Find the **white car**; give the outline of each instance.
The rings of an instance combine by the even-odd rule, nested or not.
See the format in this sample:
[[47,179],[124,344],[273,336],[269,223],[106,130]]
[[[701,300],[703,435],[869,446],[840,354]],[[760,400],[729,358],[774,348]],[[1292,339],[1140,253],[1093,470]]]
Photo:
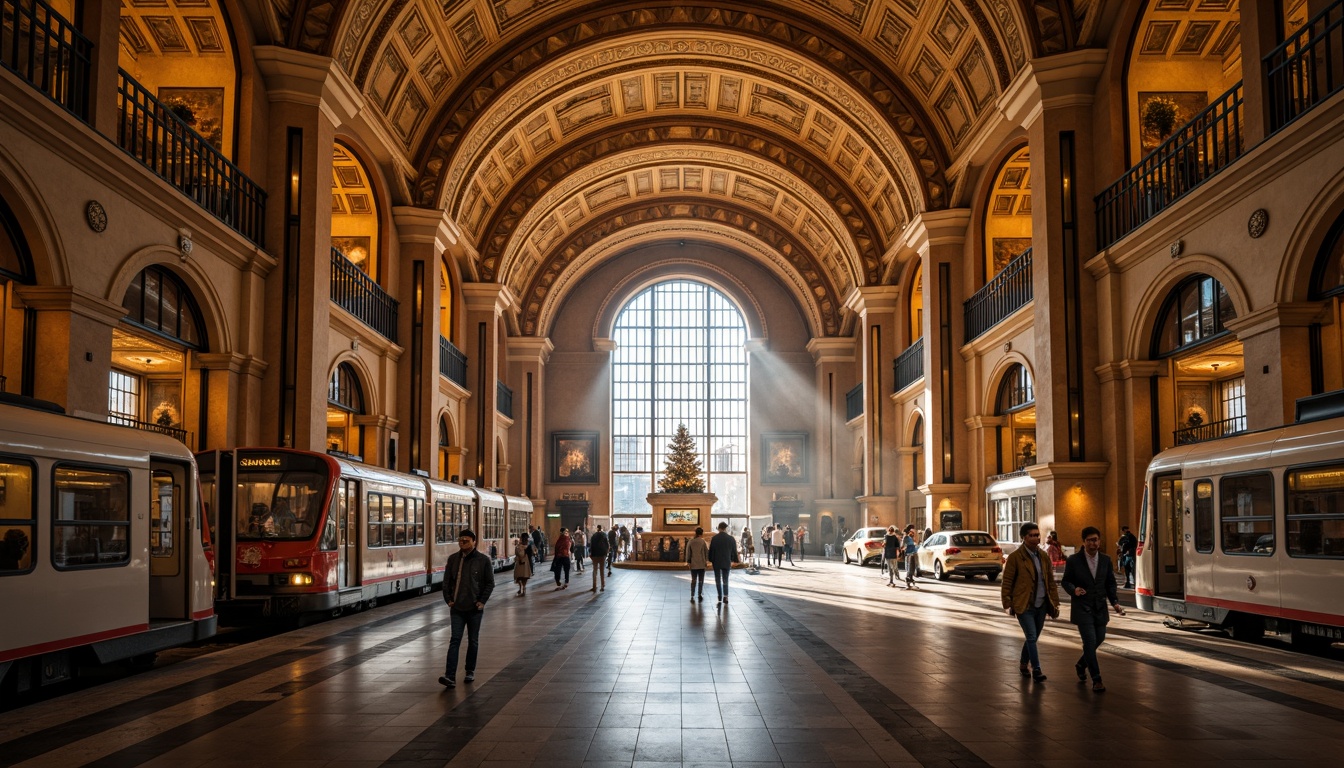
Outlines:
[[873,560],[881,560],[884,539],[887,533],[886,528],[878,527],[859,529],[848,539],[843,542],[842,547],[843,559],[846,564],[854,562],[862,566]]
[[954,573],[969,579],[978,574],[983,575],[992,582],[997,580],[1003,568],[1003,551],[992,535],[983,531],[948,531],[935,533],[921,544],[917,554],[919,574],[932,572],[939,580],[946,581]]

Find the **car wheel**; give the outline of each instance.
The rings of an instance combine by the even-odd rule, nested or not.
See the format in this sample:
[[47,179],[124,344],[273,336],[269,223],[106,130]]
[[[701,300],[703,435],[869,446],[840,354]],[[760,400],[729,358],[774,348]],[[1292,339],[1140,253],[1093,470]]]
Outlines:
[[945,571],[942,565],[941,561],[935,561],[934,568],[935,577],[940,581],[948,581],[950,578],[950,574]]
[[843,556],[845,564],[849,564],[852,562],[847,548],[842,548]]
[[992,583],[997,581],[1000,575],[1000,572],[994,572],[986,575],[987,580]]

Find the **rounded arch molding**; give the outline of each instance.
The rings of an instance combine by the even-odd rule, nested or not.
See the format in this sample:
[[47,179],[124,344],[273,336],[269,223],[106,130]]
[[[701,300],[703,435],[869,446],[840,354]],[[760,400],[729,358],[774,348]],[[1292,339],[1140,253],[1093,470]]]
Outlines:
[[907,418],[902,433],[902,447],[916,447],[915,439],[917,435],[916,427],[928,423],[924,421],[924,413],[922,408],[916,407],[911,412]]
[[1028,373],[1034,386],[1038,379],[1031,361],[1024,355],[1014,350],[1003,355],[990,370],[986,380],[987,386],[982,394],[981,413],[985,415],[994,415],[998,405],[997,401],[999,389],[1008,371],[1015,365],[1021,365]]
[[1231,269],[1219,259],[1205,254],[1191,254],[1169,265],[1155,277],[1137,303],[1138,310],[1133,314],[1126,341],[1126,358],[1132,360],[1145,360],[1151,358],[1151,344],[1153,329],[1163,304],[1170,293],[1183,279],[1201,274],[1214,278],[1223,286],[1232,302],[1237,317],[1245,317],[1252,311],[1246,288]]
[[593,339],[612,338],[617,317],[628,302],[642,291],[660,282],[678,278],[694,280],[710,286],[732,300],[742,314],[747,326],[750,339],[767,339],[767,322],[761,304],[747,285],[724,269],[703,259],[664,260],[632,272],[610,290],[600,303],[593,325]]
[[366,413],[360,415],[373,416],[383,415],[382,400],[378,390],[377,381],[372,372],[358,354],[349,350],[344,350],[332,360],[327,371],[325,381],[330,382],[338,367],[342,364],[347,364],[354,370],[362,390],[364,405]]
[[1308,302],[1313,268],[1323,246],[1332,229],[1344,214],[1344,171],[1340,171],[1326,183],[1310,205],[1297,220],[1294,231],[1287,240],[1284,258],[1281,262],[1274,295],[1276,303]]
[[38,186],[4,146],[0,144],[0,195],[16,221],[27,245],[36,284],[50,286],[70,286],[71,273],[60,235],[60,229],[50,211],[41,201],[45,199]]
[[221,299],[214,287],[214,283],[194,259],[183,260],[177,248],[162,245],[154,245],[137,250],[124,259],[115,272],[104,298],[120,306],[131,283],[146,267],[161,266],[178,276],[187,286],[201,311],[210,352],[231,353],[236,351]]

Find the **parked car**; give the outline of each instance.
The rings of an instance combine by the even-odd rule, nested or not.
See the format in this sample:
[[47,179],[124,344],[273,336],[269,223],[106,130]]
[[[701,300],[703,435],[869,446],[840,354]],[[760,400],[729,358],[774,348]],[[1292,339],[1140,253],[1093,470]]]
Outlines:
[[1003,570],[1002,549],[991,534],[983,531],[951,531],[935,533],[922,543],[917,553],[919,575],[930,571],[940,580],[947,581],[954,572],[970,580],[976,575],[985,575],[989,581],[996,581]]
[[883,542],[886,535],[886,529],[881,527],[858,529],[850,538],[843,542],[842,547],[843,559],[846,564],[854,562],[861,566],[866,565],[869,561],[878,560],[882,557]]

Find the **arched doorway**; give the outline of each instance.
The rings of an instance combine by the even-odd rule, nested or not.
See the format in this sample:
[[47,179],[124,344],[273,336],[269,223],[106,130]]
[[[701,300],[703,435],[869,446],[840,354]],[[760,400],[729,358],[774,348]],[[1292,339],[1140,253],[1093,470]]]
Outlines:
[[1036,483],[1026,472],[1026,468],[1037,463],[1036,436],[1036,409],[1033,380],[1025,365],[1014,364],[1008,368],[1000,382],[996,400],[995,414],[1003,420],[997,431],[997,458],[1000,474],[990,478],[986,488],[988,518],[994,526],[995,537],[1001,542],[1019,542],[1021,523],[1035,519]]
[[355,369],[348,363],[337,364],[329,383],[326,421],[327,425],[327,453],[361,461],[365,442],[365,428],[356,418],[366,413],[364,392]]
[[[16,392],[31,396],[33,391],[33,379],[35,344],[31,330],[35,327],[34,310],[21,308],[14,294],[17,286],[35,282],[31,255],[16,218],[4,201],[0,198],[0,302],[0,367],[0,392]],[[19,355],[10,355],[13,350],[21,350]]]
[[926,482],[925,467],[926,456],[925,449],[925,424],[923,416],[919,415],[915,419],[910,435],[911,457],[910,483],[908,490],[908,507],[907,524],[914,525],[921,534],[929,526],[927,505],[929,500],[920,489]]
[[110,422],[170,435],[195,448],[193,433],[188,427],[203,410],[191,402],[190,393],[199,390],[199,374],[194,372],[190,358],[193,353],[207,350],[208,346],[198,306],[190,290],[176,274],[164,266],[154,265],[142,270],[129,285],[121,303],[127,313],[121,324],[113,329],[111,363],[109,375],[108,418]]
[[1032,203],[1029,149],[1025,146],[1012,153],[995,175],[986,206],[983,231],[983,280],[986,284],[1032,247]]
[[348,147],[338,142],[333,149],[333,171],[331,241],[333,251],[338,252],[356,268],[380,284],[383,280],[380,242],[380,221],[379,208],[370,175],[355,153]]
[[1200,442],[1243,432],[1247,429],[1244,363],[1242,345],[1226,328],[1226,324],[1237,316],[1224,286],[1209,275],[1197,274],[1186,278],[1173,288],[1163,304],[1153,336],[1152,356],[1167,363],[1166,389],[1158,394],[1159,407],[1154,410],[1161,447]]

